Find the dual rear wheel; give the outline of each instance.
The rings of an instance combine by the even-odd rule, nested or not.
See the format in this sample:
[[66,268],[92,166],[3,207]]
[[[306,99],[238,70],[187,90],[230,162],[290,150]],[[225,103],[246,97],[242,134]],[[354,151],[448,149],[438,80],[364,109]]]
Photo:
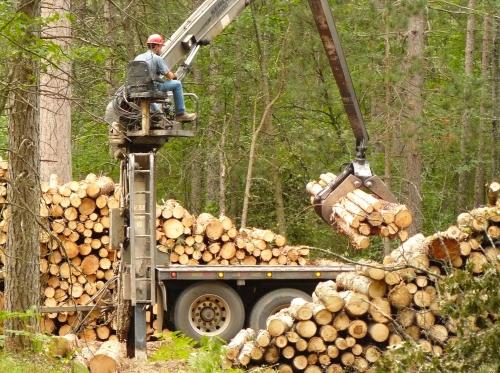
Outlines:
[[[176,329],[197,340],[203,336],[216,336],[228,341],[240,330],[245,326],[245,308],[240,296],[235,290],[225,283],[213,281],[206,282],[193,284],[184,290],[177,299],[174,310],[174,321]],[[248,325],[255,330],[265,329],[267,318],[272,314],[288,306],[293,298],[301,297],[310,301],[310,296],[299,290],[288,288],[273,290],[260,298],[253,306],[250,313]]]

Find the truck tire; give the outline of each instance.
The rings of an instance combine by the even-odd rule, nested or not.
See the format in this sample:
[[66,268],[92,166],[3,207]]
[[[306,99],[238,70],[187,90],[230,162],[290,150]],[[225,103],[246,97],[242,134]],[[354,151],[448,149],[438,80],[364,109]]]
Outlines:
[[243,328],[245,317],[245,311],[243,303],[240,297],[236,291],[226,284],[213,281],[192,284],[181,293],[176,301],[174,309],[174,322],[176,329],[195,339],[199,339],[203,336],[216,336],[228,341],[239,331]]
[[282,288],[270,292],[261,297],[253,307],[249,317],[249,327],[255,330],[266,329],[266,321],[269,316],[284,308],[288,307],[292,299],[297,298],[302,298],[311,302],[311,296],[304,292],[293,288]]

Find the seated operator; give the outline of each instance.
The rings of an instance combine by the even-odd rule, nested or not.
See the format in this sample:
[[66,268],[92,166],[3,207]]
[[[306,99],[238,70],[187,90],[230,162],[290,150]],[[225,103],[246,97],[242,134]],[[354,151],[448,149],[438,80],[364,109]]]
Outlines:
[[[146,52],[138,55],[134,60],[137,61],[146,61],[152,73],[158,81],[155,82],[155,86],[158,90],[165,91],[172,91],[176,110],[176,115],[175,120],[179,122],[190,122],[196,119],[196,113],[186,113],[182,85],[181,81],[177,80],[175,75],[168,67],[163,59],[159,56],[163,45],[164,45],[164,40],[162,36],[158,34],[153,34],[148,37],[146,44],[148,48]],[[167,78],[167,80],[163,79],[163,76]]]

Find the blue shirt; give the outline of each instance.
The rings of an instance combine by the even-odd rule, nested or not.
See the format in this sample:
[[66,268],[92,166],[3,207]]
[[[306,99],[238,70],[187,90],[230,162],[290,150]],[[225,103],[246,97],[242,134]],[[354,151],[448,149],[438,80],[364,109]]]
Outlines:
[[134,61],[145,61],[148,65],[151,72],[157,80],[161,80],[162,76],[166,74],[169,70],[168,66],[162,58],[150,51],[145,52],[135,57]]

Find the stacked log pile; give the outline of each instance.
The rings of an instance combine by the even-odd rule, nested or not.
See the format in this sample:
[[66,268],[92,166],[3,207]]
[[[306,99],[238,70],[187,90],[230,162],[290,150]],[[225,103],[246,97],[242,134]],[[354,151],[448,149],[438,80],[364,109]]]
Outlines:
[[269,230],[253,228],[237,229],[232,220],[225,216],[215,217],[207,212],[195,217],[182,207],[177,201],[169,200],[157,208],[156,221],[158,250],[169,254],[170,264],[193,265],[205,264],[210,265],[306,265],[309,249],[305,247],[286,245],[286,238]]
[[490,207],[473,210],[458,217],[456,225],[443,232],[436,233],[426,238],[421,233],[411,237],[384,259],[383,264],[368,260],[360,262],[356,272],[340,273],[335,280],[318,284],[312,296],[313,302],[308,302],[299,298],[292,301],[291,305],[268,318],[266,330],[254,331],[250,329],[242,330],[228,345],[224,355],[228,365],[249,367],[262,364],[278,366],[278,372],[340,372],[346,370],[367,371],[387,348],[408,340],[419,344],[424,351],[439,356],[444,353],[446,342],[456,336],[456,322],[441,316],[437,282],[453,268],[470,268],[473,274],[480,276],[488,262],[500,266],[500,258],[498,229],[500,225],[500,205],[497,191],[496,198],[490,198]]
[[[412,216],[405,205],[398,204],[385,201],[374,195],[366,192],[361,189],[356,189],[340,199],[333,205],[330,218],[330,222],[334,228],[347,236],[354,247],[358,249],[366,249],[370,244],[370,236],[377,235],[394,239],[398,239],[403,242],[408,239],[408,233],[407,228],[412,224]],[[325,187],[336,179],[335,175],[331,173],[321,174],[319,181],[312,181],[307,184],[306,189],[310,196],[312,205],[314,205],[316,196],[323,191]]]
[[[40,270],[42,287],[41,304],[46,307],[97,306],[109,305],[116,283],[116,272],[118,265],[119,254],[109,246],[110,210],[119,207],[119,192],[111,178],[89,174],[84,180],[60,185],[54,175],[49,182],[41,185],[42,200],[40,206],[40,214],[45,227],[40,233]],[[206,213],[194,217],[176,201],[168,200],[157,206],[156,217],[156,237],[158,250],[168,253],[171,264],[220,264],[305,265],[309,248],[287,246],[285,237],[266,230],[253,228],[237,229],[231,219],[222,216],[218,218]],[[114,337],[113,315],[98,308],[87,314],[75,312],[51,312],[44,315],[41,324],[43,332],[61,335],[78,332],[80,337],[89,340],[107,340]],[[7,192],[7,184],[1,180],[7,178],[8,162],[0,160],[0,268],[4,266],[8,224],[8,210],[4,209]],[[147,310],[148,335],[158,330],[156,323],[156,306]]]
[[[54,175],[49,182],[41,185],[42,200],[40,206],[40,214],[44,227],[40,232],[40,269],[42,290],[41,305],[48,307],[83,305],[102,305],[105,297],[110,298],[110,292],[115,286],[114,280],[118,253],[110,249],[109,229],[110,225],[109,210],[119,206],[119,197],[112,179],[89,174],[83,181],[59,185]],[[46,313],[41,321],[42,331],[61,335],[79,331],[81,337],[87,340],[106,340],[114,333],[108,314],[97,309],[85,316],[76,312],[56,312]],[[0,261],[3,267],[5,261],[5,247],[9,225],[8,210],[3,208],[0,223]],[[0,163],[0,174],[5,175],[5,170]]]

